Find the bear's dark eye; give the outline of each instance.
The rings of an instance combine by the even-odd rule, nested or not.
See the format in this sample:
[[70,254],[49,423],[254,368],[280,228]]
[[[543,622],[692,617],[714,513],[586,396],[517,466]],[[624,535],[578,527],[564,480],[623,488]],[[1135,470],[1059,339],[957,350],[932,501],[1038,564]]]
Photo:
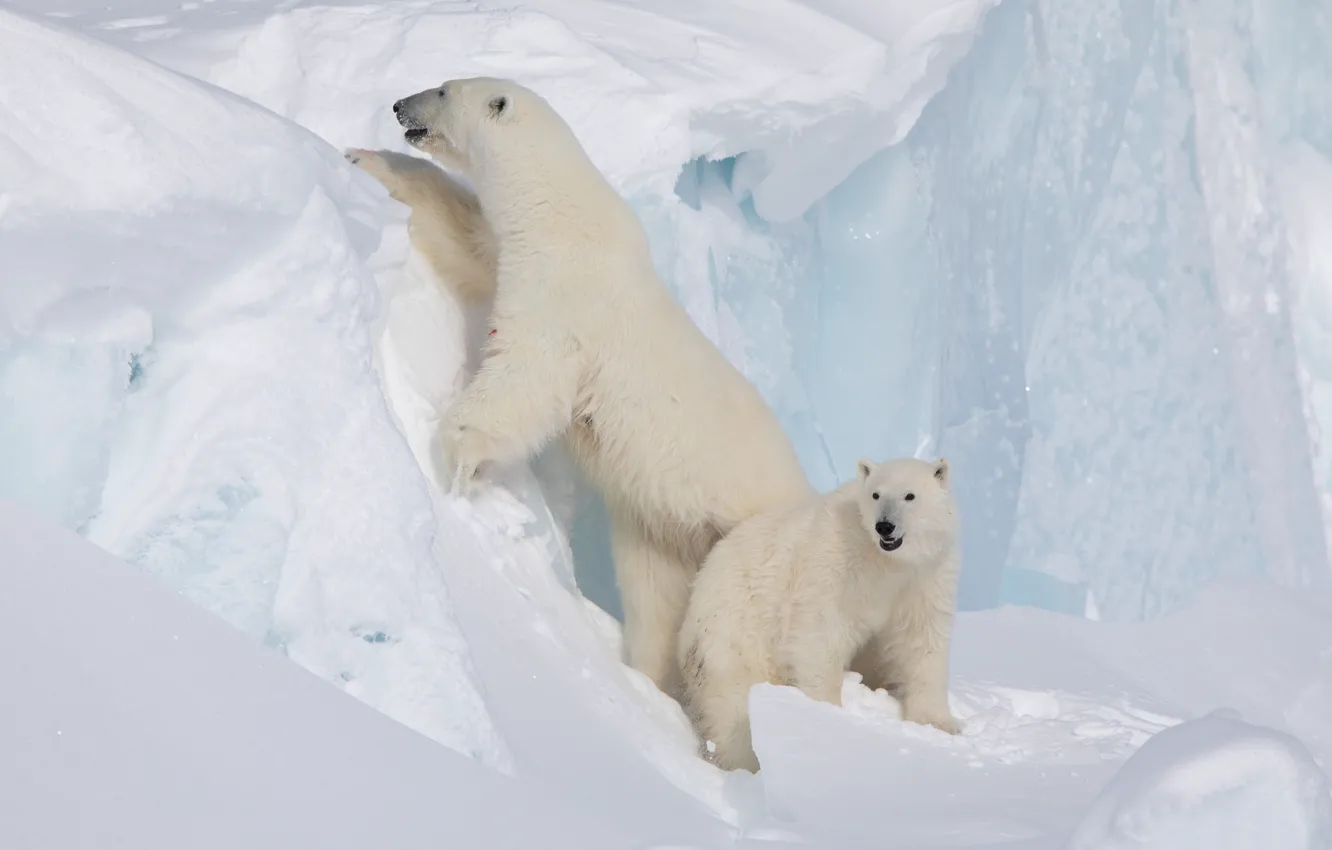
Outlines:
[[501,115],[507,107],[507,97],[501,96],[492,99],[489,105],[492,112],[495,116]]
[[881,499],[880,498],[880,493],[878,492],[873,492],[872,495],[872,499],[877,500]]
[[915,499],[914,493],[907,493],[904,498],[907,501],[911,501]]

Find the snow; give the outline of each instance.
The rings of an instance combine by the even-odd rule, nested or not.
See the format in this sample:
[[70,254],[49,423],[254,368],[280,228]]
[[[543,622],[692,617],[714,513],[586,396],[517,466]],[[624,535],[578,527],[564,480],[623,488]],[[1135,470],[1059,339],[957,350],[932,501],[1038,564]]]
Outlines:
[[[1167,15],[1167,4],[790,0],[654,3],[595,0],[356,2],[7,0],[0,8],[0,501],[0,622],[5,630],[0,745],[20,778],[0,799],[0,845],[86,847],[119,835],[141,847],[313,845],[718,847],[1327,848],[1332,754],[1332,603],[1327,556],[1332,315],[1332,110],[1326,15],[1297,0],[1264,11],[1212,0]],[[761,775],[723,774],[701,761],[681,709],[622,663],[601,510],[555,452],[503,472],[471,502],[439,493],[431,426],[465,379],[477,330],[407,247],[404,210],[338,153],[346,145],[404,148],[386,105],[441,78],[476,73],[511,75],[547,94],[647,224],[657,264],[690,314],[765,393],[792,434],[816,485],[831,487],[860,455],[947,454],[963,503],[967,566],[953,654],[957,738],[902,722],[895,700],[848,677],[839,709],[771,685],[750,695]]]
[[1068,850],[1117,850],[1121,848],[1297,848],[1332,846],[1332,795],[1327,778],[1300,743],[1289,736],[1256,727],[1218,712],[1163,732],[1143,745],[1105,788],[1072,835]]
[[[760,758],[767,805],[787,826],[832,846],[867,847],[997,846],[1003,840],[1032,842],[1018,846],[1060,847],[1063,836],[1080,835],[1077,850],[1159,846],[1183,850],[1211,847],[1202,836],[1222,822],[1209,814],[1230,787],[1244,786],[1249,831],[1229,847],[1327,847],[1324,828],[1331,803],[1324,767],[1332,756],[1332,608],[1262,584],[1220,582],[1211,586],[1193,606],[1149,624],[1116,625],[1014,608],[960,615],[955,640],[951,706],[966,728],[955,739],[929,727],[902,723],[896,702],[884,692],[870,692],[848,673],[841,710],[809,699],[795,689],[765,685],[755,688],[750,697],[755,748]],[[1180,813],[1158,827],[1180,843],[1117,844],[1124,836],[1106,830],[1107,810],[1154,812],[1157,805]],[[1201,760],[1216,781],[1191,786],[1198,807],[1180,809],[1177,775],[1188,776]],[[1220,706],[1235,714],[1223,722],[1207,716]],[[1276,747],[1276,755],[1249,756],[1256,748]]]
[[435,739],[500,766],[508,757],[488,721],[432,550],[436,521],[431,498],[380,390],[372,362],[374,320],[406,251],[404,218],[364,179],[357,179],[339,154],[302,129],[235,97],[99,43],[0,9],[0,108],[15,131],[0,152],[8,203],[0,234],[7,281],[0,295],[0,391],[8,401],[0,415],[0,496],[20,499],[162,578],[227,621]]
[[508,777],[430,741],[285,661],[134,568],[10,502],[0,505],[0,539],[6,540],[6,558],[0,565],[0,628],[7,650],[0,654],[0,669],[9,697],[0,702],[0,746],[8,766],[0,795],[0,835],[6,847],[68,849],[109,847],[279,850],[296,846],[328,848],[467,846],[585,848],[632,846],[635,834],[619,830],[595,809],[577,809],[531,781]]

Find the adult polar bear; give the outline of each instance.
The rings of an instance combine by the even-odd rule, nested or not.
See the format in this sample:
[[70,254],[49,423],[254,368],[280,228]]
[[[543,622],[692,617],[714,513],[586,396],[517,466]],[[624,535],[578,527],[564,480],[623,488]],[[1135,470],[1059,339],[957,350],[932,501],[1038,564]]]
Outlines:
[[767,510],[802,501],[813,494],[788,437],[759,393],[692,322],[653,269],[646,233],[634,212],[592,163],[569,126],[543,98],[510,80],[475,78],[455,80],[400,100],[393,107],[410,143],[470,177],[498,244],[497,284],[486,356],[473,380],[441,424],[440,445],[464,493],[483,464],[524,460],[561,434],[575,461],[603,495],[612,521],[612,549],[625,617],[625,641],[630,663],[672,696],[681,694],[675,643],[694,574],[717,540],[741,521]]

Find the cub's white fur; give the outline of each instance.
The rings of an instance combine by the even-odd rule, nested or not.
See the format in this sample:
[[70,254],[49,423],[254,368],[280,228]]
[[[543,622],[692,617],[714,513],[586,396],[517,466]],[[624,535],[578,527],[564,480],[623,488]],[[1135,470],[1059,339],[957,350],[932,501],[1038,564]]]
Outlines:
[[679,639],[678,652],[686,690],[685,706],[703,739],[715,745],[710,757],[725,769],[759,769],[750,736],[748,697],[751,686],[763,682],[796,686],[813,698],[839,705],[843,675],[859,651],[863,662],[896,687],[906,720],[930,724],[954,734],[959,728],[949,709],[947,694],[949,644],[959,560],[956,510],[948,488],[948,464],[907,459],[878,464],[860,460],[856,478],[831,493],[754,517],[739,525],[713,549],[697,577]]

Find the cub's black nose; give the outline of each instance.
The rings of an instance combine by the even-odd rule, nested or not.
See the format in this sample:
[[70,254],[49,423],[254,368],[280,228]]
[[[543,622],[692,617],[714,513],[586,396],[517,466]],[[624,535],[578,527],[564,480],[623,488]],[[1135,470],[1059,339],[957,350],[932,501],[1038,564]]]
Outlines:
[[393,105],[393,110],[395,114],[399,113],[402,107],[403,100],[397,100]]
[[895,525],[885,520],[881,520],[875,523],[875,531],[880,537],[887,538],[891,537],[895,529]]

